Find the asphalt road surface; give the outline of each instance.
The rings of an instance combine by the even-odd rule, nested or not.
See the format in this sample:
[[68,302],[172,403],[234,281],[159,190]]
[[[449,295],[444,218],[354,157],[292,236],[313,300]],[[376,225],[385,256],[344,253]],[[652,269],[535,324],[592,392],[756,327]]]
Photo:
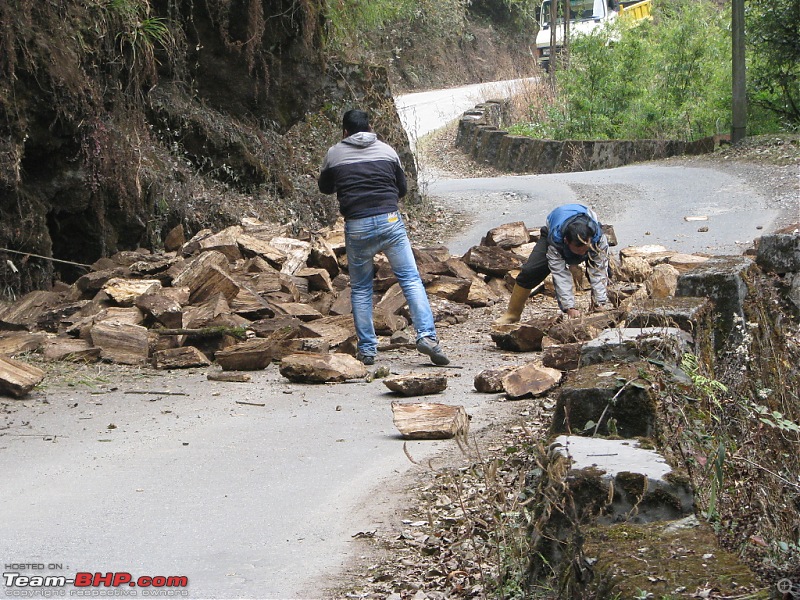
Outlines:
[[620,246],[660,245],[679,252],[740,255],[756,238],[771,230],[781,214],[766,195],[730,173],[710,168],[642,164],[606,170],[563,174],[435,181],[428,183],[428,192],[453,209],[468,214],[471,226],[456,237],[444,241],[453,254],[461,254],[477,243],[489,229],[506,222],[523,221],[530,227],[544,226],[547,213],[558,205],[577,201],[592,206],[604,223],[613,224]]

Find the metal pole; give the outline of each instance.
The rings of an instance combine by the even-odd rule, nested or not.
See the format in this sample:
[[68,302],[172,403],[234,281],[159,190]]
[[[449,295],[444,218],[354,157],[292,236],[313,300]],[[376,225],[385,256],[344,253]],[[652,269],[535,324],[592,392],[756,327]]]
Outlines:
[[744,0],[732,0],[732,120],[731,141],[734,145],[746,136],[747,114],[746,81],[745,70],[744,9]]

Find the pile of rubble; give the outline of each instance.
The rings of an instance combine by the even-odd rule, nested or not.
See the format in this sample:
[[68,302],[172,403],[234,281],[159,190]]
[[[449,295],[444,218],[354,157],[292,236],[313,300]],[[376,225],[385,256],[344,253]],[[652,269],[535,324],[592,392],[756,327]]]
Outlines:
[[[0,310],[0,389],[11,396],[22,397],[45,376],[38,367],[10,357],[25,352],[40,352],[46,361],[101,361],[171,370],[216,364],[227,372],[263,369],[272,362],[281,363],[281,373],[293,381],[329,382],[365,377],[365,368],[354,359],[355,343],[342,224],[294,238],[275,226],[247,219],[218,233],[203,229],[186,242],[181,226],[169,233],[163,252],[125,251],[97,261],[73,284],[56,283],[51,290],[34,291]],[[490,230],[480,244],[461,257],[454,257],[443,247],[414,249],[418,264],[437,322],[455,323],[468,319],[471,309],[505,301],[514,276],[539,236],[519,221]],[[670,293],[679,271],[707,258],[646,249],[625,249],[616,265],[616,300],[622,307],[644,295],[655,298]],[[410,319],[404,297],[386,259],[378,255],[375,268],[375,323],[379,335],[391,336],[385,348],[413,342],[406,330]],[[654,255],[659,264],[651,268]]]

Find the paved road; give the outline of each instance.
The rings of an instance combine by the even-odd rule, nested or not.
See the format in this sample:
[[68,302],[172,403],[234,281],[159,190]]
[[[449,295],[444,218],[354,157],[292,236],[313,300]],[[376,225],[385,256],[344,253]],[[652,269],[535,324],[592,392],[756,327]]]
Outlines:
[[510,80],[468,85],[450,89],[411,93],[396,97],[395,102],[400,119],[408,134],[413,150],[416,140],[452,121],[479,103],[492,98],[506,97],[529,79]]
[[656,244],[686,253],[739,254],[752,244],[753,239],[773,229],[781,213],[762,192],[736,176],[716,169],[644,164],[592,172],[476,179],[429,181],[428,191],[454,210],[468,214],[472,223],[468,230],[444,242],[454,254],[460,254],[479,242],[486,231],[505,222],[523,221],[530,227],[543,226],[547,213],[559,204],[578,201],[593,206],[604,222],[613,224],[621,247]]

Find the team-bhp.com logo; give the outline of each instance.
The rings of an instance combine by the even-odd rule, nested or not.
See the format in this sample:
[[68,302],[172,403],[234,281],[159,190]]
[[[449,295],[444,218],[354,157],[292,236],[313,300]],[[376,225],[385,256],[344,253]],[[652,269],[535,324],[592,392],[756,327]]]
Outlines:
[[143,576],[133,577],[129,572],[112,572],[102,573],[78,572],[72,577],[57,575],[23,574],[19,572],[3,572],[3,581],[6,587],[5,595],[15,597],[47,597],[67,595],[66,586],[73,586],[78,589],[69,590],[70,596],[159,596],[185,596],[189,593],[185,589],[188,585],[188,578],[184,576]]

